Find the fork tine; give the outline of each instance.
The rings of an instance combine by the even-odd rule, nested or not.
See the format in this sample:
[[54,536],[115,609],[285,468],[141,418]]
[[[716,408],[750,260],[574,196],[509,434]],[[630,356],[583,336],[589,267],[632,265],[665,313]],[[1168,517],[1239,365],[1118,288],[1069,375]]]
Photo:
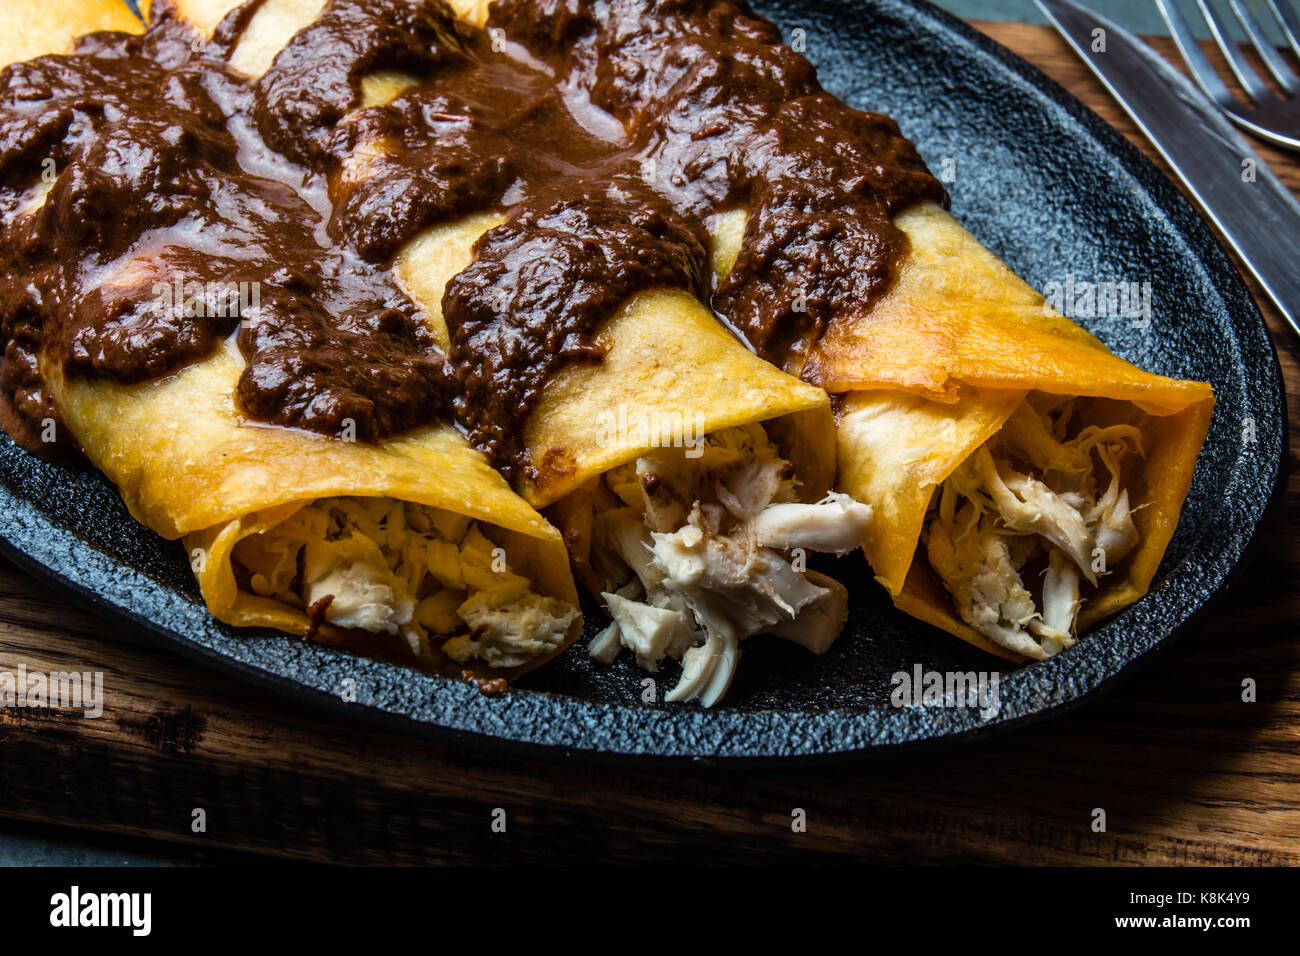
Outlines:
[[1300,87],[1295,73],[1282,57],[1277,49],[1264,33],[1258,22],[1241,0],[1230,0],[1230,5],[1256,51],[1280,86],[1284,88],[1288,93],[1295,94]]
[[1214,101],[1224,107],[1235,105],[1233,96],[1212,65],[1190,29],[1186,21],[1173,0],[1156,0],[1159,9],[1186,64],[1203,91]]
[[1300,20],[1288,0],[1264,0],[1284,33],[1288,42],[1296,56],[1300,57]]
[[1271,96],[1266,86],[1254,72],[1227,31],[1225,21],[1216,7],[1208,0],[1197,0],[1197,5],[1206,21],[1215,40],[1228,63],[1233,74],[1252,100],[1257,104],[1267,101]]

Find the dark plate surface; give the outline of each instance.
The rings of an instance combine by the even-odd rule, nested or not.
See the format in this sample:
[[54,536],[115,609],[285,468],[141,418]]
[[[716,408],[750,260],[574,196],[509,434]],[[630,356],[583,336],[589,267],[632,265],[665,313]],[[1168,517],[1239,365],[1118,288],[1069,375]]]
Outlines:
[[[1132,146],[1034,68],[927,4],[890,0],[780,0],[755,4],[781,26],[789,42],[803,42],[826,87],[855,106],[893,114],[936,172],[950,171],[954,214],[1037,289],[1053,282],[1150,281],[1155,322],[1140,330],[1127,318],[1079,319],[1117,354],[1159,374],[1212,382],[1219,402],[1179,529],[1150,594],[1053,659],[1002,675],[999,713],[986,720],[974,709],[891,707],[891,675],[901,670],[995,670],[1006,665],[894,611],[859,556],[832,563],[853,594],[849,625],[835,647],[819,659],[775,638],[752,638],[728,698],[713,710],[641,702],[644,675],[624,656],[611,668],[588,660],[584,639],[501,698],[486,698],[468,684],[432,677],[282,635],[230,629],[207,616],[180,545],[164,541],[131,520],[113,487],[99,474],[41,463],[0,435],[0,544],[21,566],[67,587],[169,647],[305,702],[426,734],[560,753],[605,757],[684,758],[783,765],[986,732],[1075,704],[1163,643],[1202,609],[1240,559],[1278,484],[1285,445],[1285,404],[1278,366],[1261,316],[1211,233],[1168,181]],[[341,702],[344,679],[355,680],[358,703]],[[678,674],[656,674],[660,699]],[[589,606],[589,635],[600,627],[601,613]]]

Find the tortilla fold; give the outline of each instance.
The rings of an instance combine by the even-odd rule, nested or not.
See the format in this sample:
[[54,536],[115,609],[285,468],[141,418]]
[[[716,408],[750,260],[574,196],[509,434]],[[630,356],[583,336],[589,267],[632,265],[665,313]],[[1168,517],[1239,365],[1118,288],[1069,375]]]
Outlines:
[[[524,430],[524,445],[536,473],[523,479],[519,490],[535,507],[547,507],[590,482],[594,478],[661,446],[635,429],[607,428],[608,423],[638,416],[682,425],[698,438],[724,428],[756,422],[770,423],[778,444],[800,472],[805,500],[815,500],[827,491],[834,480],[834,428],[828,400],[820,390],[783,373],[749,353],[690,293],[662,288],[635,295],[600,331],[607,348],[603,363],[565,368],[548,383]],[[497,213],[484,213],[426,231],[399,253],[395,269],[408,293],[427,309],[442,344],[448,343],[439,294],[453,276],[472,262],[474,240],[502,219]]]
[[[873,535],[865,550],[877,577],[900,609],[1002,657],[1021,659],[974,630],[956,615],[951,597],[918,550],[934,491],[984,443],[995,436],[1031,392],[1082,398],[1088,425],[1131,424],[1141,432],[1144,456],[1129,456],[1123,464],[1123,482],[1133,501],[1140,544],[1083,604],[1078,623],[1081,630],[1146,594],[1175,529],[1213,413],[1214,393],[1208,384],[1166,378],[1142,370],[1109,352],[1099,340],[1059,313],[940,207],[928,202],[903,212],[895,222],[910,238],[911,249],[890,292],[865,314],[838,316],[795,372],[837,395],[838,489],[874,507]],[[717,267],[724,272],[738,251],[743,211],[715,231]]]

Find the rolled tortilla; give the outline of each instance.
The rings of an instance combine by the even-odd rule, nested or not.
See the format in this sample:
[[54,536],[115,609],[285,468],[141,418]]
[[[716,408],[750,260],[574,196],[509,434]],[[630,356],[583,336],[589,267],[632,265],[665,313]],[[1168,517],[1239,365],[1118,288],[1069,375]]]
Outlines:
[[[1073,634],[1145,595],[1173,534],[1214,409],[1211,386],[1152,375],[1113,355],[1098,340],[1055,310],[938,205],[924,203],[896,217],[912,244],[895,286],[867,315],[838,317],[797,372],[836,395],[839,460],[837,487],[874,508],[874,533],[865,550],[876,574],[899,608],[994,654],[1015,660],[1046,657],[1073,641]],[[966,574],[938,574],[926,549],[942,487],[983,449],[989,450],[1003,476],[1038,474],[1038,463],[1010,458],[1008,427],[1034,428],[1033,416],[1052,405],[1063,410],[1072,398],[1062,440],[1074,443],[1062,453],[1091,463],[1083,509],[1099,514],[1108,489],[1125,494],[1137,542],[1107,557],[1104,522],[1087,522],[1086,568],[1071,562],[1075,578],[1097,577],[1070,601],[1068,587],[1054,595],[1058,606],[1073,604],[1065,640],[1032,632],[1043,624],[1042,598],[1027,609],[956,584],[990,568],[990,553],[960,555]],[[980,520],[990,550],[1024,535],[1033,515],[1007,518],[984,492],[975,493],[991,512]],[[718,267],[723,274],[737,255],[745,215],[742,210],[717,229]],[[1013,553],[1009,572],[993,576],[1009,587],[1037,588],[1037,581],[1021,581]],[[1102,448],[1118,445],[1118,475],[1113,480]],[[1051,500],[1070,494],[1057,474]],[[1088,427],[1108,430],[1098,439],[1076,437]],[[1027,500],[1020,495],[1000,500],[1012,511]],[[970,623],[983,610],[983,631]],[[989,626],[988,609],[1001,613]]]
[[[143,386],[63,374],[61,363],[42,355],[42,371],[58,412],[90,461],[117,485],[133,517],[168,539],[184,539],[206,604],[215,617],[234,626],[272,628],[457,673],[510,678],[555,656],[582,632],[576,592],[559,532],[515,493],[451,424],[422,427],[372,446],[244,420],[233,397],[245,360],[231,338],[211,357]],[[59,27],[70,37],[106,24],[97,4],[71,5]],[[120,262],[104,283],[138,283],[138,271],[156,267],[144,256]]]
[[[822,654],[837,637],[847,618],[847,590],[831,578],[798,567],[806,550],[845,553],[867,540],[871,509],[830,490],[835,471],[835,433],[827,395],[763,362],[746,349],[690,294],[673,290],[653,290],[636,296],[601,329],[607,348],[602,364],[570,367],[552,378],[525,428],[525,445],[536,470],[522,481],[521,492],[562,527],[578,578],[603,599],[615,622],[592,643],[592,655],[611,661],[622,647],[633,651],[642,667],[655,672],[664,658],[684,660],[683,678],[666,699],[714,704],[725,694],[739,661],[739,642],[753,633],[775,633]],[[438,318],[445,283],[472,260],[474,239],[500,219],[492,213],[425,232],[398,256],[397,271],[411,295]],[[719,508],[717,483],[736,495],[729,508]],[[784,520],[799,527],[781,537],[771,526]],[[725,512],[720,526],[705,516]],[[784,481],[772,478],[792,464]]]
[[[520,493],[538,508],[553,505],[605,473],[667,443],[679,447],[726,428],[769,422],[781,448],[798,469],[804,500],[820,499],[830,488],[835,474],[834,424],[826,394],[768,365],[746,349],[689,293],[664,289],[635,295],[600,331],[608,349],[600,365],[571,366],[554,377],[525,427],[524,444],[536,472],[521,479]],[[407,292],[428,311],[438,339],[445,346],[449,338],[442,317],[441,293],[448,281],[472,261],[474,241],[503,218],[495,213],[484,213],[426,231],[398,254],[395,269]]]

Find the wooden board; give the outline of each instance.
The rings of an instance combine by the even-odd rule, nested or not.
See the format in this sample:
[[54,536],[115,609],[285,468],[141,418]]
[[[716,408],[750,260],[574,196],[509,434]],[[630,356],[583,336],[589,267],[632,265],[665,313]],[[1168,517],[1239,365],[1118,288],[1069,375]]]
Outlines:
[[[1300,592],[1297,586],[1300,483],[1293,477],[1283,502],[1265,527],[1253,568],[1197,630],[1102,699],[1068,716],[972,746],[887,760],[836,773],[738,777],[710,773],[612,772],[588,766],[509,758],[387,734],[317,715],[152,647],[124,629],[104,623],[8,564],[0,564],[0,670],[103,670],[106,712],[96,721],[65,712],[0,709],[0,816],[193,845],[311,860],[378,863],[632,861],[698,859],[759,862],[785,857],[826,861],[1179,864],[1300,864]],[[1006,24],[979,24],[996,38],[1047,71],[1133,139],[1140,140],[1096,82],[1047,29]],[[1271,314],[1292,397],[1291,421],[1300,428],[1300,373],[1295,342]],[[1293,187],[1300,187],[1300,164],[1262,149]],[[1258,682],[1258,702],[1243,703],[1240,687],[1247,676]],[[1094,808],[1106,810],[1107,833],[1091,831]],[[206,811],[206,833],[191,832],[195,807]],[[495,808],[506,810],[506,833],[491,830]],[[807,813],[807,832],[791,832],[796,808]]]

